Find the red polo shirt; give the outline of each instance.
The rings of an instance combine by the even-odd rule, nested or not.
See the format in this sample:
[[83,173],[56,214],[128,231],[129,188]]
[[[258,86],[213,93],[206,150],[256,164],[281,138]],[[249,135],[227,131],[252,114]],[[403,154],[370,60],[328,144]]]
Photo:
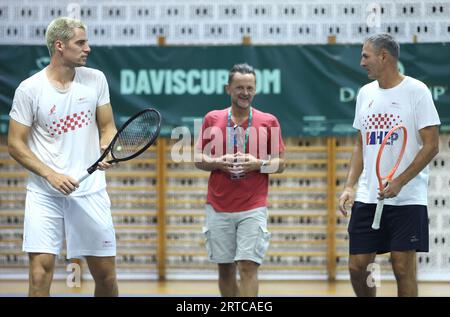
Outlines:
[[[245,211],[268,205],[268,174],[262,173],[255,171],[246,174],[245,178],[236,180],[232,180],[228,174],[219,170],[211,171],[208,183],[207,203],[211,204],[216,211],[227,212],[234,212]],[[273,155],[284,152],[284,144],[282,138],[280,125],[276,117],[268,113],[262,112],[252,107],[252,120],[245,152],[251,154],[259,159],[267,159],[269,155]],[[212,147],[210,151],[204,153],[212,157],[219,157],[225,154],[229,140],[227,135],[228,117],[229,108],[221,110],[215,110],[210,112],[205,116],[196,146],[198,150],[204,151],[205,147],[209,148]],[[241,126],[245,135],[248,128],[248,119]],[[235,154],[238,148],[229,143],[229,149],[233,148]],[[232,126],[235,124],[231,121]]]

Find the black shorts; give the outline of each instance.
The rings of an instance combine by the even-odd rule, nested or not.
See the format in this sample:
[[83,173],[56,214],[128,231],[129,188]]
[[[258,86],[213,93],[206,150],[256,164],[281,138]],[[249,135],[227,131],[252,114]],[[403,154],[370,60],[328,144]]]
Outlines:
[[422,205],[410,205],[398,206],[384,205],[379,231],[371,228],[375,212],[376,204],[367,204],[360,202],[355,202],[353,206],[348,229],[350,244],[350,254],[363,254],[375,252],[379,254],[395,251],[405,251],[414,250],[418,252],[428,252],[429,248],[429,242],[428,219],[427,207]]

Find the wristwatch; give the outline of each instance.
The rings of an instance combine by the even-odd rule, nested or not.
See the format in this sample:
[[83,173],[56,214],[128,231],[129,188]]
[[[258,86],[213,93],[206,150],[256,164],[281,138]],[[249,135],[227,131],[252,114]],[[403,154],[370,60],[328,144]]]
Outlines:
[[266,166],[268,166],[270,161],[268,160],[261,160],[261,163],[260,172],[262,168]]

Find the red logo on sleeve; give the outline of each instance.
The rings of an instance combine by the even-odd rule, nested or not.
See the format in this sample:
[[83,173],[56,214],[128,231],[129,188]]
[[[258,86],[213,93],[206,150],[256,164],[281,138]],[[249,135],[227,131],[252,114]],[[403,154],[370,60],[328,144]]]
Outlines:
[[56,113],[56,105],[53,105],[51,109],[50,110],[49,115],[52,115]]

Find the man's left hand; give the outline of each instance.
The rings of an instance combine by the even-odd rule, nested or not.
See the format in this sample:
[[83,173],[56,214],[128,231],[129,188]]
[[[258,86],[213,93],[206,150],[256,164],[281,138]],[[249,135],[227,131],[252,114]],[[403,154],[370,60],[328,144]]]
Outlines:
[[[117,165],[117,163],[113,163],[113,164],[107,162],[113,159],[110,153],[108,153],[108,155],[100,162],[99,163],[97,169],[103,171],[108,169],[112,167],[113,166]],[[101,146],[101,149],[102,153],[107,149],[108,145],[103,145],[105,146]]]
[[379,191],[378,196],[379,199],[393,198],[397,196],[401,190],[401,189],[403,185],[396,179],[395,179],[391,181],[387,183],[387,184],[383,190]]
[[239,152],[235,154],[236,161],[235,165],[236,164],[241,167],[242,167],[244,173],[247,173],[253,171],[259,171],[261,166],[261,161],[257,159],[257,158],[250,154],[244,154]]

